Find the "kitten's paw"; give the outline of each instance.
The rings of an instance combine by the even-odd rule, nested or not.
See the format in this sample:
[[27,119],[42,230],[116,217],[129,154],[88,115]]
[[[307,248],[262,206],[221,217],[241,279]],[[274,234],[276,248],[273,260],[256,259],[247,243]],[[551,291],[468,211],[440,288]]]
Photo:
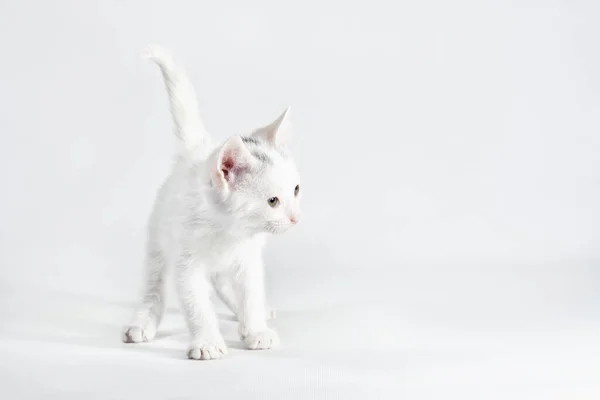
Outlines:
[[261,331],[250,333],[242,338],[243,341],[247,349],[254,350],[260,350],[273,348],[279,345],[280,342],[278,334],[272,329],[267,328]]
[[136,343],[147,342],[153,340],[155,336],[156,332],[156,328],[151,326],[141,327],[143,326],[128,326],[123,330],[122,339],[123,343]]
[[188,350],[187,357],[194,360],[212,360],[219,359],[228,353],[227,348],[223,339],[221,338],[201,338],[194,341]]

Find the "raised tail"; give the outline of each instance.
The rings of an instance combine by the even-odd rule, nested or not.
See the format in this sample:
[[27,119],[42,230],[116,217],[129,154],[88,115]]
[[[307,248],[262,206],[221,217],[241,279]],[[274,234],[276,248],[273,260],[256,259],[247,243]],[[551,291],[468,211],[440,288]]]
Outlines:
[[169,52],[163,47],[156,45],[150,45],[143,51],[142,56],[153,61],[160,67],[170,101],[170,108],[175,127],[175,134],[181,140],[187,149],[197,149],[199,146],[201,151],[208,151],[210,147],[210,140],[199,114],[199,109],[194,89],[185,72],[175,65]]

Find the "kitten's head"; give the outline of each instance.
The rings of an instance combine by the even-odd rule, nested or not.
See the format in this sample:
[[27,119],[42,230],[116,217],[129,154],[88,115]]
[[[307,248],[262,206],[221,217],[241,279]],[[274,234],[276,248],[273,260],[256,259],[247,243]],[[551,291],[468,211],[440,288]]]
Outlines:
[[288,108],[272,123],[255,131],[250,136],[235,136],[229,139],[217,152],[211,163],[211,179],[227,211],[242,225],[253,230],[274,233],[281,233],[297,223],[300,217],[300,198],[302,190],[298,172],[286,146],[291,133]]

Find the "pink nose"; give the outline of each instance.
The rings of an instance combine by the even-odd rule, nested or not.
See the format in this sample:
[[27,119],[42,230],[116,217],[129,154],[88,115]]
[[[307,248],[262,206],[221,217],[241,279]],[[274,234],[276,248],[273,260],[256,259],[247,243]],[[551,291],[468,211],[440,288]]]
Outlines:
[[290,222],[295,225],[295,223],[296,225],[298,221],[297,217],[290,217]]

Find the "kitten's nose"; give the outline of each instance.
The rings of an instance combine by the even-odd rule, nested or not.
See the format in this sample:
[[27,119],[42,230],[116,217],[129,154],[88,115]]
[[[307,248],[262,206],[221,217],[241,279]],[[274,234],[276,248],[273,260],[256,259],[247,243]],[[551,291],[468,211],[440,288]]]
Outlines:
[[289,219],[291,223],[295,225],[295,223],[296,225],[298,221],[298,217],[292,216],[294,217],[290,217]]

